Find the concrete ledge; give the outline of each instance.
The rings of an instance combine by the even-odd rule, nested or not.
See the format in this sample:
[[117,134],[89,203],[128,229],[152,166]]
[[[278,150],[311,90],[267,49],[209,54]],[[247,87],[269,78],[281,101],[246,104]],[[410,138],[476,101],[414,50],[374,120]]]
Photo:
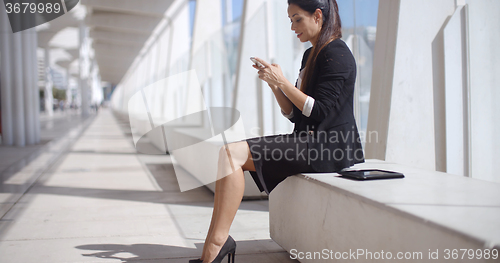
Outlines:
[[[374,168],[404,172],[406,178],[402,179],[367,181],[355,181],[339,177],[337,173],[323,174],[306,174],[289,177],[276,188],[269,197],[270,223],[271,238],[289,252],[293,249],[304,252],[320,252],[324,249],[340,252],[347,252],[358,249],[374,252],[391,252],[394,258],[398,252],[422,252],[423,260],[429,261],[429,251],[434,252],[439,249],[439,258],[442,262],[445,249],[479,249],[496,247],[500,251],[500,184],[443,173],[423,170],[376,160],[368,160],[367,163],[356,165],[353,169],[362,169]],[[356,260],[347,260],[347,262],[380,262],[376,260],[360,260],[366,258],[362,256]],[[322,260],[314,259],[301,259],[300,262],[317,262]]]
[[[224,143],[220,135],[195,144],[189,147],[184,148],[173,153],[176,162],[194,177],[198,179],[201,182],[214,182],[217,172],[217,167],[219,152]],[[267,198],[266,193],[261,193],[248,172],[245,172],[245,186],[244,199],[258,199]],[[176,130],[179,140],[191,141],[198,142],[199,134],[206,134],[206,130],[198,128],[180,128]],[[232,142],[240,140],[245,137],[243,135],[228,131],[226,135],[228,142]],[[205,184],[211,191],[215,192],[215,183]]]

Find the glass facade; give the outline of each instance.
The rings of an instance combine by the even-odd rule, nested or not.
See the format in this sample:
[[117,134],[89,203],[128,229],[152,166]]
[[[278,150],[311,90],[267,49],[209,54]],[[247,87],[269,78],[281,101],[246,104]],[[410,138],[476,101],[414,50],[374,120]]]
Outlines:
[[358,69],[357,76],[355,106],[355,112],[360,132],[366,133],[367,127],[368,113],[370,97],[371,84],[373,64],[373,58],[376,35],[376,31],[379,0],[337,0],[343,28],[343,40],[347,43],[354,55],[356,60]]
[[[257,1],[231,0],[221,0],[218,12],[220,16],[220,23],[213,23],[214,27],[196,29],[205,21],[213,20],[214,11],[197,14],[199,7],[197,1],[187,1],[185,19],[178,15],[171,26],[167,26],[156,42],[152,45],[137,64],[137,71],[133,72],[133,77],[125,78],[121,85],[131,85],[130,94],[124,97],[128,97],[140,88],[188,70],[195,70],[202,91],[204,104],[208,107],[233,107],[241,113],[247,137],[291,132],[293,125],[283,117],[272,92],[265,83],[258,79],[255,69],[251,67],[250,56],[257,56],[271,63],[276,63],[280,65],[286,78],[294,84],[298,75],[303,52],[309,47],[311,43],[301,43],[295,36],[291,29],[287,13],[288,1],[281,0]],[[355,100],[355,113],[361,133],[366,131],[370,93],[371,79],[378,7],[378,1],[354,0],[338,0],[343,26],[343,39],[351,49],[356,59],[358,67],[358,75]],[[159,91],[151,97],[158,121],[171,119],[182,115],[188,107],[188,92],[179,88],[174,94],[168,91],[169,87],[165,87],[165,91]],[[187,18],[188,31],[181,36],[182,30],[176,29],[176,25],[180,25]],[[173,46],[182,45],[183,38],[190,42],[180,49]],[[208,29],[213,33],[202,32]]]
[[[392,7],[397,4],[373,0],[338,0],[343,26],[343,40],[347,43],[355,57],[358,68],[354,108],[359,130],[368,138],[369,132],[376,132],[378,138],[370,138],[380,142],[364,145],[367,155],[374,158],[442,170],[447,166],[457,167],[464,161],[469,163],[463,170],[475,175],[490,174],[492,162],[481,166],[484,149],[494,153],[491,131],[496,129],[491,121],[494,107],[487,103],[492,95],[488,90],[496,75],[488,75],[489,69],[495,65],[482,41],[493,41],[495,35],[485,35],[480,29],[488,25],[487,19],[494,21],[495,17],[483,17],[483,13],[489,14],[485,2],[466,1],[468,13],[456,25],[450,22],[444,23],[444,18],[452,15],[458,3],[454,1],[416,3],[401,0],[397,17]],[[292,130],[292,124],[281,115],[279,107],[266,83],[259,80],[249,57],[256,56],[281,66],[286,78],[294,83],[298,75],[303,51],[311,45],[298,41],[291,30],[287,10],[287,0],[222,0],[218,2],[185,1],[182,6],[163,31],[159,30],[159,35],[140,56],[119,85],[114,97],[116,107],[126,112],[128,99],[143,87],[167,77],[194,69],[203,91],[203,98],[207,106],[223,106],[235,108],[241,113],[247,137],[254,136],[287,133]],[[461,136],[443,120],[451,121],[444,107],[441,86],[453,84],[443,80],[442,70],[451,70],[454,63],[444,63],[442,47],[439,47],[442,36],[433,28],[438,24],[449,31],[456,26],[465,32],[463,46],[459,50],[466,59],[464,75],[470,88],[463,96],[468,96],[463,108],[467,110],[464,114],[464,121],[459,120],[454,124],[465,126]],[[167,87],[167,91],[154,95],[156,108],[162,108],[160,118],[168,120],[184,115],[189,93],[182,89],[172,91]],[[391,59],[377,62],[377,67],[373,66],[378,22],[381,26],[379,34],[394,36],[378,39],[379,55]],[[445,138],[450,145],[457,145],[453,140],[461,143],[468,154],[457,154],[456,163],[445,152],[457,153],[443,143]],[[426,10],[430,7],[442,16],[427,16],[425,20],[415,24],[413,12]],[[370,123],[367,118],[371,102],[372,106]],[[486,100],[481,94],[491,94]],[[484,69],[483,62],[491,63]],[[452,73],[449,79],[456,79]],[[201,4],[206,5],[199,11]]]

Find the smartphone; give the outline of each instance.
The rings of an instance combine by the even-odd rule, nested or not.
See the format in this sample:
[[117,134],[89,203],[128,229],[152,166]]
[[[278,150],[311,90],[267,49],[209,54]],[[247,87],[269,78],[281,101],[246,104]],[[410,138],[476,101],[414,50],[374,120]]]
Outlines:
[[255,65],[261,68],[265,68],[265,66],[257,60],[256,61],[255,57],[250,57],[250,60],[255,63]]

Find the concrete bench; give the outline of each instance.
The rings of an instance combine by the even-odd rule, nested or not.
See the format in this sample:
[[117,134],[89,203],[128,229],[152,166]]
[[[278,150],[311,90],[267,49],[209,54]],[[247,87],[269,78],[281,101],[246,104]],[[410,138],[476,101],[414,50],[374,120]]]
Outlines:
[[[194,124],[192,128],[175,128],[175,137],[179,140],[196,142],[195,144],[178,151],[171,155],[173,163],[176,163],[176,167],[182,167],[181,171],[176,169],[177,178],[182,183],[199,186],[204,185],[213,192],[215,191],[215,182],[219,152],[224,143],[220,135],[206,140],[204,135],[211,132]],[[160,129],[156,129],[151,133],[151,125],[149,119],[142,118],[134,118],[133,129],[132,131],[137,139],[144,135],[148,139],[143,141],[149,144],[145,147],[153,147],[146,152],[161,154],[166,151],[164,138]],[[262,199],[267,199],[267,195],[260,192],[249,173],[245,171],[245,188],[243,200]],[[228,142],[238,141],[246,138],[246,135],[239,132],[228,130],[225,135]],[[114,111],[115,116],[120,119],[128,121],[130,116],[121,112]],[[163,123],[167,121],[157,120],[156,123]],[[235,127],[242,124],[238,122]]]
[[[421,258],[421,262],[445,262],[447,257],[458,256],[457,262],[500,262],[500,257],[496,259],[469,261],[468,256],[469,250],[465,251],[459,249],[474,249],[474,253],[485,252],[492,248],[500,250],[500,184],[438,172],[429,171],[376,160],[369,160],[365,163],[354,166],[353,169],[382,169],[403,172],[406,178],[400,179],[365,181],[355,181],[339,177],[337,173],[323,174],[303,174],[290,177],[275,188],[269,197],[270,223],[271,238],[289,252],[291,257],[303,262],[330,261],[341,258],[341,262],[386,262],[380,258],[392,256],[392,260],[401,257]],[[429,260],[437,256],[440,260]]]
[[[215,192],[215,180],[217,173],[217,167],[220,148],[224,145],[221,135],[216,136],[207,140],[199,139],[203,138],[202,134],[206,134],[210,132],[205,129],[199,128],[179,128],[175,130],[176,134],[175,136],[178,140],[197,142],[188,147],[178,150],[173,153],[174,162],[183,168],[187,174],[181,177],[177,176],[179,180],[185,179],[189,180],[191,176],[198,180],[197,184],[201,183],[206,185],[211,191]],[[266,193],[261,193],[248,172],[245,172],[245,189],[243,198],[246,200],[267,198]],[[228,142],[232,142],[241,140],[245,138],[245,134],[240,134],[229,131],[224,134]],[[156,141],[152,141],[158,147],[162,147]],[[181,173],[183,172],[176,169],[176,173]]]

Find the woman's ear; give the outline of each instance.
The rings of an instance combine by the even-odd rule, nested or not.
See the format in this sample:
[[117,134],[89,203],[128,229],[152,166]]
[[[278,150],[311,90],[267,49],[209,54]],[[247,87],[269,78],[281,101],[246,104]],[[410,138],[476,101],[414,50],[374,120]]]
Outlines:
[[322,23],[323,19],[323,15],[321,10],[319,8],[315,10],[314,14],[314,18],[316,23]]

